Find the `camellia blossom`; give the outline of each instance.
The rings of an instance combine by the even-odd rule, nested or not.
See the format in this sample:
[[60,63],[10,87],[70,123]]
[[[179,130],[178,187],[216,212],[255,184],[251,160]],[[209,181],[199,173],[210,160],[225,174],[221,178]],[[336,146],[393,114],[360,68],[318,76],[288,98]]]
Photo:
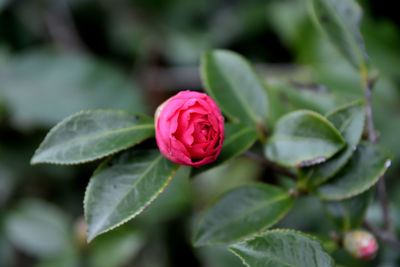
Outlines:
[[212,98],[203,93],[191,91],[182,91],[170,98],[158,107],[155,114],[155,127],[157,144],[161,152],[165,157],[174,162],[179,164],[198,167],[216,160],[221,150],[224,139],[224,124],[223,117],[217,105]]
[[374,257],[378,249],[378,245],[373,235],[366,231],[360,230],[355,230],[347,233],[344,238],[344,246],[347,251],[355,257],[361,259],[370,259]]

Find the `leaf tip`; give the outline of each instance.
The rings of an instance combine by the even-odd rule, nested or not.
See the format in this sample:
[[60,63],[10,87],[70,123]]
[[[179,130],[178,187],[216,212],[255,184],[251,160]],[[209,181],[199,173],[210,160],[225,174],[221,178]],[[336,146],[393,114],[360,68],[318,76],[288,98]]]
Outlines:
[[90,234],[88,231],[87,236],[87,242],[88,244],[92,242],[98,235],[96,234]]
[[202,241],[202,239],[197,230],[196,230],[192,237],[191,242],[194,247],[200,247],[206,245],[206,242]]
[[36,165],[44,162],[39,158],[37,153],[35,153],[32,157],[30,161],[30,165],[33,165],[31,166]]

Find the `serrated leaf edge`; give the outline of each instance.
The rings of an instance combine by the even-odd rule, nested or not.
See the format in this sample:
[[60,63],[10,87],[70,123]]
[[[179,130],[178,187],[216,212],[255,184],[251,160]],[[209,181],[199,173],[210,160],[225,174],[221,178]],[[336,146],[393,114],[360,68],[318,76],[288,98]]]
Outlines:
[[[365,107],[365,100],[363,99],[359,99],[354,101],[353,101],[339,107],[333,110],[328,112],[325,116],[328,120],[329,121],[328,117],[333,115],[336,113],[340,112],[349,108],[357,107],[357,106],[366,108]],[[312,174],[306,177],[305,176],[298,180],[303,184],[309,187],[315,188],[324,183],[328,181],[336,175],[341,169],[342,168],[339,168],[329,176],[328,175],[325,179],[321,179],[318,183],[308,184],[311,176]],[[345,149],[350,149],[352,150],[345,161],[347,162],[341,167],[343,168],[350,159],[354,152],[354,148],[347,148]],[[338,152],[341,153],[347,153],[346,150],[342,150],[344,151]],[[365,126],[365,119],[364,117],[364,123],[363,123]],[[360,138],[361,140],[361,135]]]
[[[232,246],[241,244],[261,237],[266,234],[274,232],[278,232],[287,233],[289,232],[298,234],[317,242],[320,246],[322,251],[329,255],[329,254],[325,249],[318,238],[312,235],[296,230],[292,229],[276,228],[275,229],[271,229],[266,231],[260,235],[254,237],[245,241],[239,242],[229,246],[227,249],[240,258],[245,265],[250,267],[250,265],[244,261],[245,260],[234,251]],[[330,257],[332,265],[333,266],[335,266],[335,262],[333,258],[331,257]]]
[[[213,99],[217,102],[219,106],[222,106],[211,89],[209,81],[207,77],[208,72],[205,67],[206,56],[207,57],[215,53],[226,53],[237,57],[247,64],[250,70],[254,75],[262,87],[265,88],[265,84],[259,76],[251,62],[244,57],[240,54],[230,50],[226,49],[215,49],[204,52],[201,58],[200,70],[200,74],[201,80],[208,94],[210,94]],[[262,120],[259,120],[258,115],[254,113],[252,109],[247,104],[240,95],[238,96],[236,91],[234,90],[236,96],[238,100],[245,108],[246,113],[249,117],[255,126],[266,118],[259,118]],[[226,112],[224,112],[226,116],[230,118],[234,122],[241,122],[239,118],[235,116],[230,114],[226,114]],[[265,115],[266,117],[269,109],[267,106]],[[264,93],[267,94],[266,90],[263,90]],[[268,102],[268,94],[267,96],[267,104]],[[243,123],[249,125],[245,122],[242,122]]]
[[[241,242],[245,242],[252,239],[257,236],[264,234],[266,232],[270,231],[269,228],[276,224],[279,221],[287,214],[293,205],[293,200],[290,195],[281,188],[277,186],[267,184],[258,182],[251,182],[253,183],[248,183],[244,185],[239,186],[225,192],[220,195],[211,202],[203,212],[201,217],[196,225],[192,239],[192,245],[195,247],[210,245],[228,245],[235,244]],[[288,199],[292,202],[288,205],[287,209],[282,212],[281,215],[276,218],[270,225],[268,228],[251,234],[246,235],[246,236],[234,241],[230,242],[210,242],[200,243],[196,242],[195,237],[197,236],[198,228],[204,219],[210,209],[221,199],[226,195],[236,190],[246,186],[251,186],[249,185],[260,186],[264,186],[278,188],[282,190],[282,193],[287,193]]]
[[[332,157],[334,155],[345,147],[346,143],[346,142],[340,132],[335,128],[333,124],[320,114],[310,110],[300,109],[286,114],[279,119],[276,124],[274,129],[274,133],[279,124],[281,124],[283,120],[290,116],[293,116],[293,114],[307,114],[314,117],[319,119],[326,123],[329,128],[333,131],[338,138],[339,141],[341,141],[342,145],[340,149],[335,153],[329,156],[328,158]],[[286,164],[285,162],[275,161],[273,162],[276,162],[283,166],[290,167],[300,167],[303,161],[305,160],[301,160],[301,161],[294,164],[295,165]],[[282,139],[280,140],[287,138],[285,137],[275,136],[275,134],[273,134],[269,139],[265,147],[265,151],[267,150],[268,144],[272,141]],[[309,160],[311,161],[316,159],[320,157],[316,157],[316,158]],[[294,137],[287,137],[288,139]],[[317,162],[321,163],[320,161]],[[299,138],[301,137],[296,137]],[[303,138],[306,139],[308,138]]]
[[147,139],[152,137],[152,135],[138,142],[132,144],[128,146],[121,149],[114,149],[109,152],[97,157],[91,157],[86,160],[81,160],[66,162],[47,160],[35,161],[35,156],[40,153],[42,148],[44,144],[53,133],[66,122],[70,120],[83,114],[88,114],[96,112],[109,112],[126,113],[134,115],[138,115],[146,117],[151,118],[150,116],[144,114],[132,112],[124,110],[104,109],[95,109],[93,110],[83,110],[73,114],[65,118],[59,122],[48,132],[43,140],[39,146],[35,151],[33,156],[30,162],[31,165],[44,164],[52,164],[69,166],[74,165],[87,163],[93,161],[107,157],[130,148],[138,144],[139,144]]
[[[142,213],[146,208],[150,206],[153,202],[160,194],[164,192],[165,189],[168,185],[173,177],[174,176],[181,165],[176,164],[174,168],[168,177],[162,188],[138,211],[127,218],[123,220],[119,223],[112,226],[104,230],[99,232],[93,236],[90,236],[89,233],[88,228],[86,228],[87,236],[87,242],[89,243],[98,236],[105,233],[110,231],[133,219],[135,217]],[[83,205],[84,209],[85,219],[86,225],[88,225],[86,218],[87,210],[87,203],[86,201],[88,197],[89,185],[89,183],[85,190]],[[100,170],[101,172],[102,167],[108,163],[112,158],[109,158],[99,165],[97,169],[96,169],[91,177],[95,176]],[[159,156],[163,157],[161,154]]]
[[364,188],[360,190],[360,188],[357,189],[359,190],[355,190],[344,197],[336,197],[328,198],[324,197],[319,194],[318,195],[317,189],[318,187],[313,190],[313,194],[315,194],[320,200],[327,201],[339,201],[348,199],[363,193],[370,189],[371,188],[381,179],[388,168],[389,168],[388,163],[390,163],[393,158],[392,154],[389,151],[378,145],[367,142],[364,142],[375,147],[379,150],[383,151],[388,157],[384,165],[379,171],[378,175],[378,179],[376,179],[370,183]]

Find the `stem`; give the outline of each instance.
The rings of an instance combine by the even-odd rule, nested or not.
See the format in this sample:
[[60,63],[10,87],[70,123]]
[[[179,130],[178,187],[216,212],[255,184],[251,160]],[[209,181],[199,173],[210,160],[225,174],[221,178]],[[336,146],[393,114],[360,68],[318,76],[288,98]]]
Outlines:
[[[384,223],[384,231],[382,231],[378,228],[367,222],[364,222],[364,226],[372,232],[376,236],[383,241],[390,244],[400,252],[400,242],[397,238],[394,229],[391,216],[389,209],[389,204],[388,200],[386,187],[385,182],[383,176],[381,176],[378,182],[377,189],[378,187],[378,196],[382,210],[382,215]],[[363,79],[363,83],[365,88],[366,112],[366,120],[367,132],[368,140],[375,145],[378,141],[378,135],[373,122],[372,109],[372,88],[376,80],[377,75],[371,79]]]
[[382,176],[379,181],[377,186],[378,190],[378,194],[379,200],[381,204],[382,210],[382,215],[384,223],[385,230],[394,233],[394,229],[391,216],[389,209],[388,199],[387,194],[385,182]]
[[271,161],[255,153],[248,151],[247,151],[243,153],[243,156],[247,158],[257,162],[264,166],[271,169],[276,172],[286,176],[295,180],[297,180],[297,175],[293,173],[286,168]]
[[373,83],[371,82],[367,82],[366,85],[365,89],[366,109],[366,120],[367,128],[368,140],[372,143],[376,144],[378,141],[378,136],[373,122],[372,109],[372,89]]
[[56,46],[61,49],[67,51],[85,52],[87,48],[84,44],[79,35],[76,28],[71,14],[69,8],[68,4],[63,1],[57,1],[59,2],[52,3],[49,9],[43,13],[43,17],[45,25],[47,28],[50,36],[53,40]]

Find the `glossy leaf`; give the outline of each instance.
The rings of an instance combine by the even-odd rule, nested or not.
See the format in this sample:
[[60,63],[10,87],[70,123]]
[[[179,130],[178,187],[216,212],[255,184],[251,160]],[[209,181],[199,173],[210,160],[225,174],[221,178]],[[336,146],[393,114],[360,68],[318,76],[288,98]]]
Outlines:
[[262,82],[254,71],[251,65],[240,55],[230,51],[224,50],[213,50],[204,54],[202,59],[201,66],[202,77],[205,88],[210,95],[217,102],[219,106],[226,115],[233,120],[248,124],[256,125],[264,121],[267,115],[268,105],[268,100],[266,92]]
[[301,183],[304,183],[306,187],[313,187],[323,183],[333,176],[347,163],[359,142],[364,128],[365,116],[365,106],[364,101],[356,101],[340,108],[327,115],[327,119],[338,129],[347,143],[347,147],[332,158],[326,162],[307,168],[303,168],[301,171],[302,175],[302,179]]
[[291,196],[285,191],[279,187],[263,184],[250,184],[235,189],[224,194],[212,204],[205,214],[196,228],[193,241],[196,246],[222,244],[231,244],[249,238],[266,230],[282,218],[289,210],[293,202]]
[[360,31],[360,25],[362,17],[362,11],[356,0],[308,0],[313,19],[326,35],[333,44],[344,56],[350,63],[358,69],[364,69],[369,59],[367,54],[366,54],[364,41]]
[[285,267],[289,266],[294,267],[331,267],[335,266],[334,262],[327,252],[325,252],[321,245],[315,238],[293,230],[271,230],[251,240],[238,244],[233,245],[229,249],[242,260],[246,266],[257,267]]
[[147,116],[124,111],[104,110],[93,110],[80,112],[65,119],[55,126],[48,134],[40,146],[36,151],[31,161],[32,164],[42,163],[65,164],[76,164],[90,161],[101,158],[132,146],[154,135],[154,126],[153,119]]
[[324,202],[324,208],[328,216],[334,223],[337,226],[343,231],[346,232],[352,229],[355,229],[360,226],[364,218],[368,208],[372,200],[372,195],[373,190],[371,190],[352,198],[341,201]]
[[322,116],[312,111],[300,110],[288,114],[282,117],[277,123],[273,135],[270,139],[265,148],[266,156],[271,160],[283,165],[291,167],[301,167],[313,165],[324,161],[331,157],[345,146],[345,142],[340,134],[331,123]]
[[194,168],[192,173],[195,175],[201,172],[212,168],[222,164],[246,151],[248,149],[257,141],[258,134],[257,130],[252,127],[242,124],[237,124],[229,123],[225,125],[225,138],[221,152],[215,162],[206,165],[200,168]]
[[127,151],[103,162],[92,176],[86,191],[84,203],[85,211],[85,215],[88,231],[88,240],[90,241],[95,237],[102,233],[106,232],[126,222],[139,214],[150,205],[155,198],[162,192],[167,185],[179,166],[171,162],[162,156],[158,150],[140,150],[136,151]]
[[331,180],[317,188],[315,193],[323,200],[343,200],[357,195],[367,190],[376,183],[390,165],[391,159],[390,153],[378,146],[365,142],[361,142],[357,149],[350,160],[343,169],[338,172]]

